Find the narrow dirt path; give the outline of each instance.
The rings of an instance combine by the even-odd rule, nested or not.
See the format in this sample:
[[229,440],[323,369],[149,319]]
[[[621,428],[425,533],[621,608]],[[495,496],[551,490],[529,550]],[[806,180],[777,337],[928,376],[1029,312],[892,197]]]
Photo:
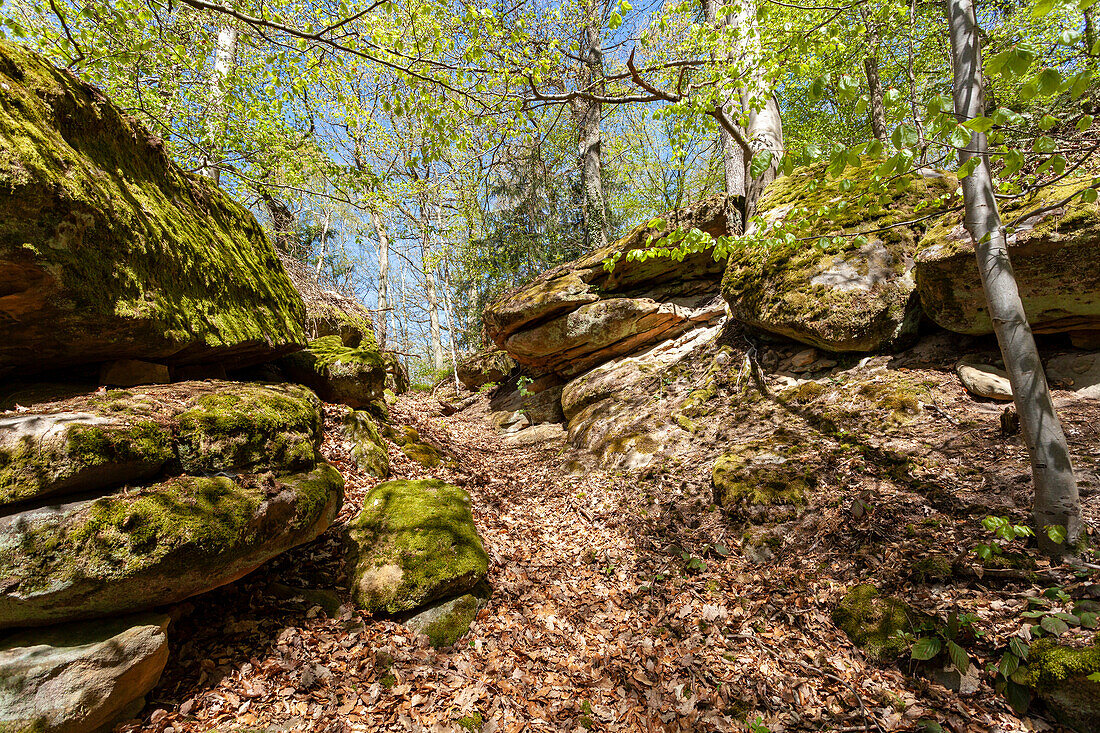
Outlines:
[[268,730],[367,731],[571,731],[912,730],[927,718],[959,731],[1013,731],[1025,729],[1002,702],[990,696],[967,698],[866,662],[834,628],[828,617],[850,574],[829,551],[807,554],[785,565],[753,566],[738,555],[732,527],[704,499],[673,485],[656,487],[626,476],[594,471],[566,476],[561,444],[511,447],[484,421],[484,404],[445,419],[430,395],[409,394],[392,407],[394,425],[411,424],[449,459],[444,467],[427,470],[390,446],[395,478],[436,477],[464,486],[472,495],[475,519],[489,554],[493,597],[466,637],[452,649],[436,650],[397,623],[372,619],[345,606],[331,617],[307,594],[272,594],[272,587],[329,588],[342,585],[340,533],[376,480],[357,474],[336,431],[328,429],[324,451],[347,477],[347,499],[339,520],[325,535],[231,586],[194,600],[179,615],[170,665],[142,717],[128,731]]

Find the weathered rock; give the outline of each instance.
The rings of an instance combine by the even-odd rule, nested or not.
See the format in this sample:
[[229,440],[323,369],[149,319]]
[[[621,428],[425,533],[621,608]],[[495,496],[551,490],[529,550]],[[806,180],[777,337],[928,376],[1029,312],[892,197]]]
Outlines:
[[140,610],[177,602],[239,578],[273,557],[320,534],[334,519],[342,500],[343,479],[336,470],[324,462],[309,472],[273,478],[269,475],[177,477],[158,484],[91,499],[29,509],[0,519],[0,628],[41,625]]
[[482,582],[470,593],[439,602],[429,606],[404,621],[405,625],[414,630],[427,636],[431,645],[436,648],[451,646],[466,634],[477,614],[488,602],[490,595],[489,584]]
[[442,457],[439,451],[433,446],[425,442],[407,442],[401,446],[401,451],[409,458],[426,467],[431,468],[438,467],[442,461]]
[[[1005,207],[1002,214],[1006,221],[1024,217],[1014,233],[1010,234],[1008,251],[1030,326],[1035,333],[1071,332],[1100,329],[1100,249],[1096,245],[1100,232],[1100,204],[1078,202],[1028,218],[1028,214],[1064,197],[1070,191],[1081,187],[1083,182],[1071,182],[1045,191],[1038,200],[1025,200]],[[922,249],[916,259],[915,275],[923,311],[944,329],[965,334],[989,334],[993,331],[970,237],[963,226],[961,212],[946,215],[922,240]]]
[[163,384],[171,382],[169,368],[165,365],[145,361],[128,359],[115,361],[103,365],[100,372],[100,384],[118,387],[129,387],[147,384]]
[[389,455],[384,441],[371,416],[363,411],[350,411],[343,420],[343,431],[352,444],[351,455],[359,468],[370,475],[383,479],[388,478],[390,474]]
[[92,393],[48,395],[30,411],[0,415],[0,505],[117,486],[153,476],[166,467],[172,472],[209,473],[224,471],[276,470],[282,472],[309,468],[318,460],[321,435],[320,403],[310,391],[294,385],[260,385],[226,382],[199,382]]
[[349,527],[349,560],[354,598],[361,608],[374,613],[398,614],[420,608],[436,600],[466,593],[487,577],[488,560],[473,522],[468,494],[462,489],[438,480],[398,480],[380,484],[365,497],[362,510]]
[[1010,401],[1014,398],[1007,374],[1004,370],[990,365],[964,362],[960,361],[956,366],[956,373],[965,389],[974,395],[985,398],[1006,401]]
[[[711,198],[657,221],[654,227],[643,224],[616,242],[548,272],[488,307],[483,315],[489,338],[526,367],[572,376],[614,357],[634,352],[721,317],[724,308],[714,306],[723,265],[708,251],[690,254],[680,262],[670,257],[633,257],[633,251],[660,247],[660,240],[679,226],[698,229],[715,236],[726,233],[725,197]],[[615,261],[610,270],[603,263]]]
[[206,179],[188,174],[172,162],[161,141],[74,75],[52,68],[43,58],[14,45],[0,44],[0,274],[4,295],[0,303],[0,372],[33,374],[74,365],[133,358],[179,365],[213,361],[231,368],[267,360],[301,347],[305,340],[301,325],[303,305],[254,216]]
[[489,420],[501,432],[515,432],[529,426],[547,423],[561,423],[565,420],[560,401],[564,385],[538,380],[543,383],[536,385],[542,388],[535,391],[536,383],[524,387],[525,394],[518,389],[512,389],[494,394],[489,404]]
[[1100,329],[1096,330],[1076,330],[1068,332],[1072,345],[1076,348],[1090,350],[1100,349]]
[[1066,354],[1052,358],[1047,363],[1045,369],[1048,380],[1053,386],[1074,391],[1080,396],[1092,399],[1100,399],[1100,352],[1084,354]]
[[382,351],[382,358],[386,371],[385,389],[390,391],[394,394],[401,394],[407,392],[410,386],[408,372],[400,360],[397,354],[389,351]]
[[312,388],[325,400],[345,404],[356,409],[363,409],[382,397],[387,375],[385,364],[378,350],[365,343],[358,347],[345,347],[339,337],[333,335],[312,340],[306,349],[284,358],[280,364],[290,378]]
[[[824,163],[797,169],[790,175],[778,179],[766,190],[757,208],[774,238],[793,235],[792,241],[763,248],[747,239],[731,251],[721,290],[735,319],[763,331],[783,336],[832,352],[870,352],[902,346],[915,335],[920,316],[912,274],[913,260],[927,222],[899,225],[943,207],[941,197],[952,196],[957,183],[952,175],[927,172],[889,182],[890,175],[875,176],[877,161],[865,161],[860,167],[846,170],[840,178],[830,179]],[[844,179],[854,184],[848,190],[842,189]]]
[[515,366],[515,362],[507,352],[499,349],[488,349],[476,353],[462,360],[458,366],[458,377],[461,382],[468,390],[475,391],[487,384],[494,383],[500,384],[509,374]]
[[165,633],[169,620],[165,615],[142,614],[113,619],[92,621],[19,632],[0,641],[0,730],[31,731],[46,733],[92,733],[136,713],[143,704],[143,696],[154,688],[168,659],[169,652]]
[[899,599],[881,595],[875,585],[865,584],[852,587],[834,610],[832,617],[835,624],[848,635],[854,645],[881,662],[891,662],[897,660],[908,648],[907,642],[897,636],[898,632],[912,633],[928,616],[917,611]]
[[527,427],[506,437],[504,442],[509,445],[518,446],[526,446],[543,445],[556,447],[567,437],[567,433],[562,425],[554,423],[546,423]]
[[1030,646],[1027,663],[1027,683],[1045,703],[1058,721],[1081,732],[1100,730],[1100,682],[1089,680],[1089,675],[1100,672],[1100,648],[1093,646],[1077,649],[1057,644],[1051,638],[1035,640]]

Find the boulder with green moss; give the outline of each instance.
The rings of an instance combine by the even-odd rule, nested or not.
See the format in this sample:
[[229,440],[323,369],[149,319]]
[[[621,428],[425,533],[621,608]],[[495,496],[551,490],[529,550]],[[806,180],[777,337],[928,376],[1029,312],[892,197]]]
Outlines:
[[957,182],[952,175],[930,171],[899,178],[877,170],[878,162],[868,160],[832,179],[824,163],[797,169],[790,175],[777,179],[764,193],[757,209],[767,223],[755,235],[734,243],[721,288],[734,318],[755,328],[835,352],[871,352],[898,346],[915,336],[920,314],[912,271],[920,240],[932,220],[907,222],[942,210],[953,197]]
[[40,56],[16,46],[0,42],[0,273],[5,284],[0,332],[0,373],[25,373],[123,359],[141,359],[177,365],[217,362],[231,368],[267,360],[300,348],[306,342],[302,326],[303,304],[254,216],[205,178],[190,175],[172,162],[163,142],[73,74],[55,69]]
[[1082,732],[1100,730],[1100,682],[1088,679],[1090,675],[1100,673],[1100,647],[1095,645],[1081,648],[1074,648],[1058,644],[1051,639],[1039,639],[1031,644],[1027,660],[1026,683],[1047,706],[1059,722]]
[[311,471],[277,477],[267,474],[184,476],[95,498],[32,508],[0,518],[0,628],[41,625],[110,615],[171,604],[235,580],[287,549],[317,537],[332,522],[342,502],[343,479],[334,468],[323,462]]
[[405,425],[391,432],[392,439],[406,456],[426,467],[433,468],[439,466],[442,461],[442,456],[439,450],[422,439],[415,427]]
[[362,510],[349,527],[349,566],[354,598],[360,607],[373,613],[397,614],[419,609],[435,600],[465,594],[487,577],[488,559],[473,521],[468,494],[460,488],[437,480],[397,480],[380,484],[365,497]]
[[498,384],[505,380],[515,366],[515,362],[507,352],[499,349],[486,349],[464,358],[458,365],[458,378],[466,389],[476,391],[487,384],[494,383]]
[[[1008,251],[1030,326],[1037,333],[1079,333],[1100,328],[1100,249],[1095,245],[1100,237],[1100,203],[1076,202],[1046,211],[1038,211],[1059,201],[1069,193],[1086,185],[1088,181],[1074,181],[1053,187],[1034,197],[1011,201],[1001,212],[1006,223],[1021,220],[1008,239]],[[966,334],[991,334],[993,329],[977,267],[972,239],[963,226],[961,211],[944,216],[923,238],[915,269],[916,281],[923,310],[937,324],[950,331]]]
[[724,310],[716,298],[723,265],[709,250],[693,253],[680,260],[669,257],[637,257],[639,251],[662,249],[661,238],[679,228],[700,230],[714,236],[726,233],[725,197],[713,197],[639,226],[615,242],[547,272],[488,306],[484,313],[485,331],[496,345],[526,367],[571,377],[605,361],[643,349],[720,318]]
[[326,401],[345,404],[356,409],[366,408],[373,402],[381,398],[385,387],[387,373],[383,359],[376,346],[366,342],[357,347],[344,346],[339,336],[332,335],[312,340],[307,348],[281,360],[281,366],[290,378],[313,389]]
[[478,613],[487,603],[491,593],[488,583],[482,582],[469,593],[435,603],[419,611],[404,621],[405,625],[414,630],[427,636],[431,645],[436,648],[451,646],[468,633],[471,625]]
[[833,623],[846,633],[854,645],[876,660],[884,662],[895,661],[909,650],[908,642],[897,636],[898,632],[913,633],[923,624],[930,619],[929,615],[916,610],[900,599],[882,595],[874,585],[862,584],[851,588],[832,613]]
[[173,473],[204,473],[259,470],[294,471],[312,467],[320,457],[321,417],[319,401],[309,390],[296,385],[268,385],[207,381],[141,387],[127,390],[49,394],[40,402],[0,416],[0,506],[53,496],[111,488],[149,478],[162,471]]
[[166,632],[168,616],[148,613],[107,620],[97,620],[17,632],[0,641],[0,730],[42,733],[87,733],[110,729],[114,723],[135,716],[144,705],[144,698],[157,684],[169,656]]
[[343,418],[343,432],[351,443],[351,455],[357,466],[366,473],[377,478],[386,479],[390,474],[390,463],[386,445],[372,417],[366,412],[352,410]]
[[386,371],[385,390],[394,395],[405,393],[409,390],[410,386],[408,372],[397,354],[391,351],[382,351],[382,357]]

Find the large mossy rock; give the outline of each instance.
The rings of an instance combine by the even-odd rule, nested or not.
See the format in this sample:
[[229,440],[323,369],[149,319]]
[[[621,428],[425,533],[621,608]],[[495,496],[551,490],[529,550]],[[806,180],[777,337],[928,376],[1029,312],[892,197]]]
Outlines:
[[767,242],[761,245],[752,237],[736,243],[730,254],[721,290],[735,319],[756,328],[833,352],[871,352],[898,346],[915,335],[920,316],[911,269],[922,237],[931,220],[905,223],[945,208],[958,183],[952,175],[929,171],[895,179],[888,174],[876,175],[877,161],[866,161],[857,167],[846,169],[838,178],[831,178],[824,163],[797,169],[790,175],[778,179],[765,191],[757,209],[766,222]]
[[312,467],[319,458],[321,416],[319,400],[307,389],[294,385],[269,385],[208,381],[88,393],[49,395],[32,405],[23,397],[23,411],[0,415],[0,506],[60,495],[99,490],[149,478],[163,470],[173,473],[204,473],[273,470],[283,473]]
[[862,584],[851,588],[832,613],[833,622],[848,635],[854,645],[876,660],[884,662],[893,662],[908,650],[908,642],[897,636],[898,632],[912,633],[931,617],[916,610],[900,599],[882,595],[874,585]]
[[494,383],[498,384],[505,380],[515,366],[515,362],[507,352],[499,349],[487,349],[471,355],[462,360],[457,367],[458,378],[466,389],[475,391],[487,384]]
[[113,723],[134,716],[144,704],[144,697],[157,684],[169,655],[166,632],[169,620],[165,615],[141,614],[113,619],[77,623],[19,632],[0,640],[0,730],[42,733],[89,733],[110,728]]
[[21,47],[0,43],[0,275],[4,296],[0,302],[0,372],[32,374],[73,365],[132,358],[179,364],[214,363],[231,368],[264,361],[300,348],[306,342],[302,326],[303,304],[254,216],[205,179],[187,174],[170,160],[163,143],[105,99],[99,91]]
[[418,609],[436,600],[466,593],[487,577],[488,559],[473,521],[468,494],[460,488],[437,480],[397,480],[380,484],[365,497],[362,510],[349,527],[349,560],[355,601],[365,610],[375,613],[398,614]]
[[[619,356],[637,351],[719,318],[724,310],[714,304],[723,267],[710,250],[689,255],[680,261],[669,257],[638,258],[629,256],[632,251],[660,247],[659,240],[679,227],[700,230],[715,237],[726,233],[725,197],[713,197],[655,221],[642,224],[616,242],[549,271],[486,308],[483,319],[488,336],[520,364],[542,372],[551,371],[568,377]],[[605,261],[614,261],[614,267],[606,268]]]
[[291,379],[311,387],[325,400],[345,404],[356,409],[363,409],[382,397],[387,377],[386,365],[373,340],[356,347],[345,346],[339,336],[332,335],[312,340],[306,349],[284,358],[281,362],[283,369]]
[[[1055,203],[1088,183],[1076,181],[1047,190],[1036,198],[1012,202],[1002,210],[1002,218],[1008,223],[1023,218],[1008,240],[1008,251],[1030,326],[1037,333],[1071,332],[1077,334],[1100,329],[1100,214],[1100,203],[1074,203],[1030,216],[1031,212]],[[977,267],[972,239],[963,226],[960,212],[942,218],[924,238],[915,269],[916,281],[923,310],[935,323],[948,330],[965,334],[991,334],[993,329]]]
[[28,509],[0,518],[0,628],[42,625],[140,610],[177,602],[235,580],[292,547],[315,538],[334,520],[343,498],[343,480],[335,468],[323,462],[311,471],[277,477],[267,474],[184,476],[99,497]]
[[404,621],[406,626],[427,636],[432,647],[439,648],[451,646],[469,632],[471,625],[478,613],[487,603],[491,594],[491,590],[487,582],[482,582],[469,593],[435,603],[419,611]]
[[1027,683],[1054,714],[1058,721],[1081,732],[1100,730],[1100,682],[1088,680],[1090,674],[1100,673],[1100,647],[1095,646],[1076,648],[1060,645],[1050,639],[1040,639],[1031,644],[1027,662]]
[[351,455],[359,469],[376,478],[385,479],[390,477],[390,462],[385,442],[371,415],[363,411],[352,410],[343,418],[343,432],[351,444]]

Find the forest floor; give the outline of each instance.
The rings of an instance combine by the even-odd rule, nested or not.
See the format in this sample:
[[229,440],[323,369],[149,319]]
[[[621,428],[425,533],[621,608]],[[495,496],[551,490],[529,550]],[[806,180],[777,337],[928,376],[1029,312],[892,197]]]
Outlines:
[[[327,429],[323,451],[347,478],[345,505],[336,523],[314,543],[296,549],[245,578],[183,605],[170,629],[171,660],[140,719],[124,726],[123,731],[470,731],[876,731],[909,730],[1000,731],[1058,730],[1041,718],[1018,717],[984,680],[975,694],[961,695],[923,677],[870,661],[832,624],[831,612],[848,587],[871,567],[897,564],[910,548],[894,517],[864,525],[841,507],[832,526],[800,549],[760,565],[742,557],[740,531],[701,497],[673,490],[657,501],[630,475],[593,470],[567,475],[563,443],[520,447],[507,444],[484,420],[486,397],[475,408],[444,418],[434,397],[411,392],[392,407],[393,424],[411,424],[449,459],[439,469],[426,469],[389,446],[395,478],[438,477],[463,486],[472,494],[474,515],[491,561],[492,598],[464,639],[450,649],[435,650],[404,626],[341,607],[326,612],[313,594],[286,590],[343,588],[341,532],[377,480],[358,473],[337,430]],[[979,583],[918,588],[924,607],[966,607],[1005,634],[1037,588],[1027,584],[992,589]],[[843,545],[845,534],[874,534],[877,544],[853,557]],[[326,427],[333,428],[341,408],[329,406]]]

